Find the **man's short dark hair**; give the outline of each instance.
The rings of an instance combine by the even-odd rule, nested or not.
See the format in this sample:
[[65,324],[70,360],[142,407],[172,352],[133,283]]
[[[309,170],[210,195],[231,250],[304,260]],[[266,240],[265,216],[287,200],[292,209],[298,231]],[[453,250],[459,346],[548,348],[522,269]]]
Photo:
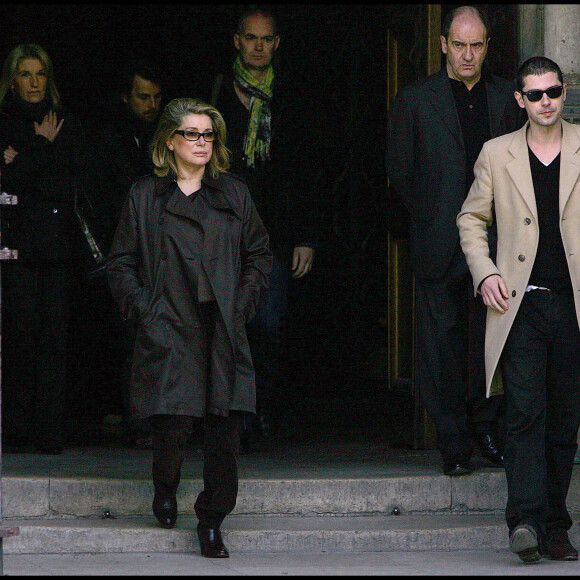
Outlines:
[[264,8],[254,6],[244,11],[239,18],[237,23],[236,30],[236,34],[241,34],[246,20],[251,17],[259,15],[263,17],[271,20],[273,25],[274,34],[277,35],[277,23],[274,14],[270,11]]
[[525,83],[525,77],[532,75],[538,76],[550,72],[555,72],[560,83],[564,85],[562,72],[559,66],[555,62],[548,58],[543,56],[536,56],[529,58],[521,64],[518,70],[516,78],[517,90],[521,93]]
[[128,63],[124,68],[121,74],[119,86],[119,93],[122,95],[128,95],[131,93],[135,76],[138,75],[144,79],[157,85],[162,89],[164,86],[164,75],[162,70],[158,63],[154,61],[146,59],[138,59]]
[[486,38],[489,39],[491,32],[489,19],[485,11],[475,6],[467,5],[463,5],[455,8],[446,14],[441,27],[441,35],[446,39],[448,39],[449,32],[453,21],[456,17],[465,13],[471,13],[476,15],[480,19],[484,26],[486,31]]

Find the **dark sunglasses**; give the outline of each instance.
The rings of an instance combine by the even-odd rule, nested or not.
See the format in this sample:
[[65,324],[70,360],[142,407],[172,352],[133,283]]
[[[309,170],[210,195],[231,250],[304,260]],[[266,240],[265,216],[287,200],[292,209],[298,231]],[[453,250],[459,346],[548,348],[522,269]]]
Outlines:
[[537,89],[526,91],[521,91],[521,94],[526,96],[530,102],[537,102],[541,100],[545,92],[550,99],[555,99],[560,97],[563,92],[563,85],[556,85],[549,88],[545,90],[541,90]]

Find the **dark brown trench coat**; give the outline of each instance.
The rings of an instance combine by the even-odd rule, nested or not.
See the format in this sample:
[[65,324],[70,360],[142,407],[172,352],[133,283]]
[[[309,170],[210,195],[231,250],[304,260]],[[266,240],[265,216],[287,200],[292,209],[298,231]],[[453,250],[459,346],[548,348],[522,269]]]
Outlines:
[[[226,417],[230,410],[255,412],[255,376],[244,325],[254,316],[261,291],[267,287],[272,261],[268,236],[244,182],[227,173],[214,180],[205,176],[198,199],[190,199],[177,190],[173,177],[146,176],[134,182],[124,206],[111,248],[107,270],[111,291],[124,319],[138,321],[131,382],[132,411],[138,417],[165,414],[203,416],[210,413]],[[215,336],[211,353],[203,353],[197,286],[197,278],[201,265],[205,269],[219,307]],[[208,375],[208,356],[211,361]]]

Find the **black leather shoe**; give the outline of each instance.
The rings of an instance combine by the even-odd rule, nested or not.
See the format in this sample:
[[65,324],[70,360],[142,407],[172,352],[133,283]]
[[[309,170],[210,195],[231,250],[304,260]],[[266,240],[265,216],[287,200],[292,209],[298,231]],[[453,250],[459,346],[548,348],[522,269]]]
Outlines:
[[240,436],[240,440],[239,455],[245,455],[250,454],[252,450],[251,445],[250,437],[250,433],[248,428],[244,426],[241,431]]
[[229,558],[229,553],[222,541],[221,534],[219,529],[205,529],[197,527],[197,532],[202,556],[209,558]]
[[53,446],[36,446],[35,451],[35,453],[39,454],[54,455],[61,455],[63,450],[61,446],[55,445]]
[[2,452],[12,454],[20,453],[24,453],[27,445],[23,442],[16,440],[5,440],[2,446]]
[[497,466],[503,466],[503,456],[496,438],[488,433],[477,436],[475,440],[481,456]]
[[175,496],[168,496],[156,491],[154,497],[152,506],[153,512],[162,528],[170,529],[174,527],[177,517],[177,502]]
[[254,418],[253,425],[256,429],[257,434],[259,438],[265,441],[269,441],[273,439],[273,436],[271,428],[271,421],[270,416],[266,413],[262,411],[258,411]]
[[468,475],[472,473],[472,470],[470,466],[468,461],[460,460],[449,462],[444,464],[443,470],[445,475],[450,476],[457,476]]
[[553,530],[548,536],[543,547],[543,555],[549,559],[563,561],[574,561],[578,560],[578,552],[570,542],[566,530]]
[[538,534],[533,526],[526,524],[522,524],[515,527],[510,535],[509,542],[509,547],[512,552],[517,554],[523,563],[534,563],[541,559],[541,555],[538,538]]

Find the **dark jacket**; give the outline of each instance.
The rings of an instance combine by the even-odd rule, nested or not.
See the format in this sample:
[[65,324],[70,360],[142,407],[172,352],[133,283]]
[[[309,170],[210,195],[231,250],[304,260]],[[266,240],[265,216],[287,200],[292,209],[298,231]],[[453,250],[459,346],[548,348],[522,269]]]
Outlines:
[[225,75],[214,104],[225,120],[227,129],[227,145],[232,153],[231,173],[244,177],[258,211],[270,236],[270,244],[274,254],[289,259],[295,246],[316,246],[319,240],[316,213],[314,176],[317,168],[309,169],[308,164],[320,163],[313,140],[308,138],[312,127],[307,118],[310,109],[299,87],[277,72],[273,84],[270,159],[265,161],[256,158],[255,167],[248,167],[243,157],[243,143],[247,131],[249,112],[238,99],[233,86],[233,74]]
[[[104,255],[109,252],[122,207],[132,184],[139,178],[152,173],[154,168],[149,146],[156,124],[147,126],[133,117],[126,103],[119,103],[110,116],[95,128],[94,137],[91,141],[94,161],[98,167],[100,179],[91,193],[91,199],[93,210],[93,222],[95,234],[101,244]],[[138,146],[136,137],[140,141]]]
[[[390,181],[408,210],[410,217],[410,240],[413,269],[416,275],[425,278],[438,278],[443,275],[459,243],[456,219],[465,198],[466,155],[460,123],[446,68],[441,71],[402,88],[389,112],[387,154],[387,169]],[[524,122],[514,97],[515,84],[490,74],[486,81],[490,134],[492,138],[517,129]]]
[[[134,354],[132,377],[132,404],[134,413],[141,417],[162,414],[203,416],[207,413],[227,416],[230,410],[255,412],[255,382],[253,366],[244,326],[254,315],[261,290],[267,286],[272,260],[267,234],[244,182],[228,174],[223,174],[216,180],[204,177],[203,186],[194,203],[176,189],[176,182],[170,177],[147,176],[135,182],[123,208],[111,249],[108,273],[110,288],[124,318],[137,320],[139,325]],[[201,266],[205,269],[217,301],[219,312],[211,357],[210,384],[206,384],[207,359],[199,347],[201,327],[197,291],[197,275]]]
[[21,107],[19,103],[10,101],[0,116],[0,146],[2,153],[10,144],[18,153],[14,161],[6,165],[1,154],[0,162],[3,191],[18,196],[18,205],[3,207],[2,212],[2,246],[19,250],[19,262],[69,261],[76,257],[80,236],[80,229],[74,215],[75,192],[85,191],[88,180],[86,138],[84,130],[79,120],[67,110],[57,113],[59,121],[64,116],[64,122],[55,140],[51,142],[43,136],[35,134],[34,121],[40,122],[50,107]]

